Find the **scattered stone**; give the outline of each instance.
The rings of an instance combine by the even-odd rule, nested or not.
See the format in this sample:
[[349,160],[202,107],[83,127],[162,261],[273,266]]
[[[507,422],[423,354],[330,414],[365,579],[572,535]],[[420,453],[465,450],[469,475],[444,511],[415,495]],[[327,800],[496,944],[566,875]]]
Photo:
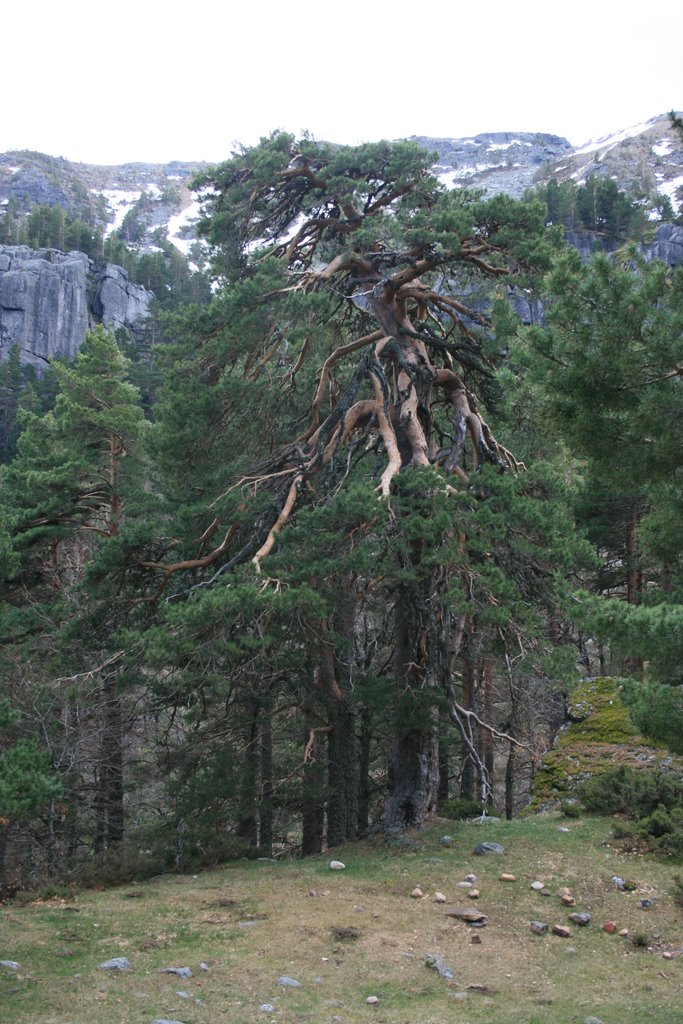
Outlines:
[[131,968],[131,965],[129,961],[126,957],[117,957],[99,964],[100,968],[106,970],[127,970]]
[[505,852],[505,848],[501,845],[494,842],[488,841],[480,843],[476,846],[473,852],[476,855],[501,854]]
[[488,919],[486,915],[472,908],[461,908],[453,907],[445,910],[445,916],[453,917],[471,924],[482,922],[485,923]]
[[465,876],[464,881],[474,883],[477,881],[477,876],[474,874],[470,873]]
[[671,960],[674,958],[674,954],[670,951],[666,951],[662,953],[662,957],[667,960]]
[[366,1003],[369,1005],[378,1005],[379,1003],[379,999],[378,997],[373,995],[366,998]]
[[442,892],[436,891],[433,896],[433,902],[438,903],[447,903],[446,897]]
[[572,907],[576,905],[576,899],[570,895],[564,894],[561,897],[561,901],[564,906]]
[[473,888],[467,894],[469,899],[480,899],[480,890]]
[[576,954],[576,948],[572,946],[567,946],[569,947],[565,947],[566,951],[567,954],[572,955]]
[[584,1020],[584,1024],[603,1024],[603,1022],[598,1018],[594,1016],[589,1016]]
[[540,890],[540,894],[545,897],[549,897],[552,895],[550,891],[546,888],[542,888],[544,889]]
[[457,882],[457,887],[460,888],[464,889],[468,889],[472,887],[472,883],[469,881],[464,880],[466,881]]
[[448,966],[440,955],[436,954],[425,954],[425,963],[427,967],[436,971],[442,979],[449,981],[454,979],[454,975],[452,969]]
[[565,826],[560,826],[557,830],[563,833],[569,833],[571,829]]
[[412,890],[411,894],[411,898],[418,899],[423,898],[424,894],[421,888],[418,886]]
[[191,995],[187,992],[182,990],[178,990],[175,994],[179,997],[183,999],[188,999],[192,998]]
[[238,921],[238,927],[250,927],[260,923],[256,920],[248,920],[246,921]]
[[199,967],[201,972],[208,972],[209,970],[209,966],[204,962],[200,962]]
[[555,925],[552,930],[553,934],[560,937],[567,938],[571,937],[571,930],[565,926],[559,925]]
[[581,912],[576,912],[569,915],[569,920],[581,927],[585,927],[589,924],[591,920],[591,916],[589,913]]
[[619,931],[619,936],[624,938],[629,936],[629,930],[626,928],[624,928]]
[[535,881],[531,883],[530,887],[532,890],[542,892],[545,887],[543,882]]
[[188,967],[178,967],[173,966],[159,969],[159,973],[162,973],[174,975],[186,980],[192,977],[192,970]]
[[275,1012],[275,1008],[273,1004],[265,1003],[258,1007],[259,1012],[270,1013]]
[[647,898],[643,898],[637,901],[637,906],[644,909],[650,909],[653,905],[653,901]]
[[476,933],[474,933],[473,935],[472,933],[470,940],[471,944],[481,944],[482,940],[480,935]]
[[339,871],[344,870],[346,866],[343,862],[336,860],[332,860],[329,865],[329,869]]
[[571,891],[568,887],[564,886],[559,889],[559,894],[560,896],[565,895],[571,895]]
[[452,836],[448,835],[442,836],[440,841],[443,846],[450,846],[454,841]]
[[618,876],[612,876],[611,881],[614,887],[622,891],[625,889],[625,881],[622,877]]
[[530,931],[534,934],[540,935],[547,933],[548,929],[548,924],[543,922],[537,921],[531,921],[530,924]]
[[185,1023],[177,1020],[172,1020],[163,1018],[165,1019],[154,1019],[151,1024],[183,1024]]
[[295,988],[302,987],[300,982],[294,979],[287,976],[280,976],[277,980],[277,984],[284,987],[290,987]]
[[[13,961],[7,960],[0,960],[0,966],[16,971],[19,970],[20,966],[19,963]],[[106,966],[103,963],[102,967]]]
[[454,999],[458,1001],[465,1001],[468,997],[468,993],[465,991],[459,991],[452,994]]
[[602,929],[603,931],[609,934],[614,934],[617,930],[617,925],[612,921],[607,921],[603,924]]
[[503,873],[499,876],[501,881],[510,882],[514,882],[517,880],[515,875],[510,873]]

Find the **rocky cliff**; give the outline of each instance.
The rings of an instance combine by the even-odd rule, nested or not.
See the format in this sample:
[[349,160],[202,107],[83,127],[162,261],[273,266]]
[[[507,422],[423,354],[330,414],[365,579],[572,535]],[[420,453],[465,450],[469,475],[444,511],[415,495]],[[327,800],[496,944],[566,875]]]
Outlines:
[[116,330],[123,327],[135,335],[148,315],[152,293],[140,285],[131,283],[122,267],[96,263],[80,252],[62,253],[55,250],[35,250],[19,246],[0,246],[0,360],[5,359],[12,346],[19,346],[21,361],[39,369],[55,356],[73,358],[83,341],[87,329],[98,323]]

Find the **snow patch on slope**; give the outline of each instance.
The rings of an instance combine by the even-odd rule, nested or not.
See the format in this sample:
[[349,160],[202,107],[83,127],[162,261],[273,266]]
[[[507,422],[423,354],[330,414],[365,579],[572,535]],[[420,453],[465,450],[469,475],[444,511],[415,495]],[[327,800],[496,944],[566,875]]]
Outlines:
[[646,131],[653,126],[653,121],[648,121],[630,127],[608,136],[606,136],[594,142],[592,140],[582,147],[575,150],[573,155],[584,155],[604,149],[610,149],[621,142],[639,135]]

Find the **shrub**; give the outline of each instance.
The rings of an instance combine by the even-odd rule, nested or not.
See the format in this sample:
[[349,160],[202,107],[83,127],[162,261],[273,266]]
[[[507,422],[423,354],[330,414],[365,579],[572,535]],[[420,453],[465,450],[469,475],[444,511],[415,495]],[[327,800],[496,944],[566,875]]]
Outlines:
[[664,853],[676,855],[683,855],[683,778],[679,775],[638,771],[623,766],[594,777],[581,787],[581,796],[587,810],[605,814],[622,814],[636,823],[631,827],[624,825],[618,826],[614,833],[621,837],[635,835],[647,841],[652,848]]
[[458,820],[482,815],[484,809],[481,803],[475,800],[466,798],[453,798],[444,802],[439,811],[440,815],[446,818]]

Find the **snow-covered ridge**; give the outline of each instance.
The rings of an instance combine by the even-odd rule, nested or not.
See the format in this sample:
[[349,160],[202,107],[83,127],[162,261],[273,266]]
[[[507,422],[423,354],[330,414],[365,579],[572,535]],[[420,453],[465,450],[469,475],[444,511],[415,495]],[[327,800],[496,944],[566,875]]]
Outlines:
[[656,120],[656,118],[646,122],[640,123],[595,141],[591,140],[583,146],[575,150],[574,155],[577,156],[584,155],[598,151],[612,148],[619,143],[631,138],[635,137],[652,128]]

